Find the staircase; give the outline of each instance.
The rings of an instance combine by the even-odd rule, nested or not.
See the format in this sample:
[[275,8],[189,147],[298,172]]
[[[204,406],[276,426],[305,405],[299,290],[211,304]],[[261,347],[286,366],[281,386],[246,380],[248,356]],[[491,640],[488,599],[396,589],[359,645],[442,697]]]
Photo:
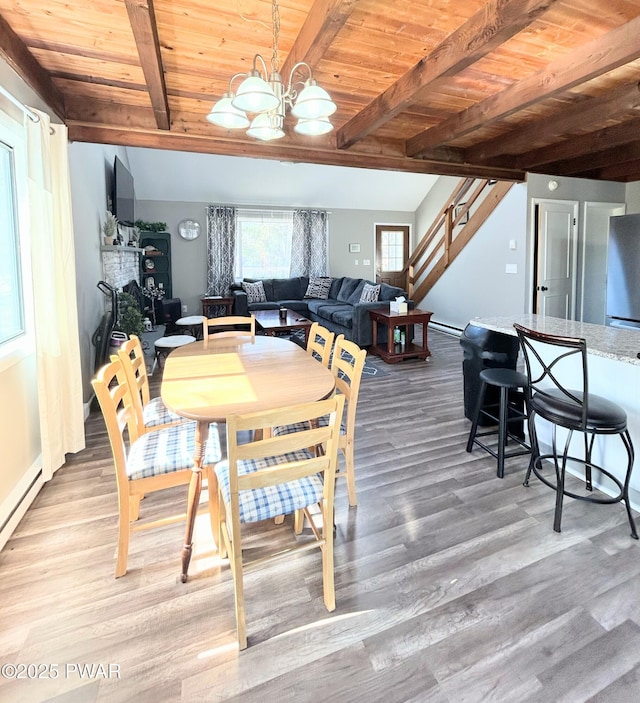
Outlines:
[[407,290],[409,297],[419,303],[426,295],[510,190],[512,182],[467,178],[463,178],[459,182],[429,228],[415,248],[407,264]]

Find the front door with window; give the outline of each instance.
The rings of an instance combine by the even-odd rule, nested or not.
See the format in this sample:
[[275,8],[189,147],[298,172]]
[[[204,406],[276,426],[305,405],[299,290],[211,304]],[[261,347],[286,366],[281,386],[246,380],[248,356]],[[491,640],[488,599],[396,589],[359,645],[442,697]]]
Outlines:
[[376,235],[376,283],[383,282],[406,290],[407,284],[407,275],[406,268],[408,263],[409,249],[409,225],[376,225],[375,229]]

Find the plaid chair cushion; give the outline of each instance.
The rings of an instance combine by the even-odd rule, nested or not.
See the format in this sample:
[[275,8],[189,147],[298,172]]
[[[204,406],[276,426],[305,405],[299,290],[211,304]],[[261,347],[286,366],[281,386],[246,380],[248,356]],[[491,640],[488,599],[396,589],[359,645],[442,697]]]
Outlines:
[[186,421],[186,419],[170,411],[164,404],[160,396],[150,400],[143,410],[143,420],[145,427],[150,428],[170,423],[174,423],[180,421]]
[[[134,480],[173,472],[191,468],[193,464],[195,437],[195,426],[192,422],[171,427],[142,435],[131,447],[127,461],[127,475],[130,480]],[[214,464],[220,460],[221,452],[217,425],[214,423],[210,425],[210,432],[205,451],[204,464]]]
[[[264,520],[291,513],[298,509],[318,503],[323,498],[323,482],[320,474],[273,486],[251,490],[243,490],[239,492],[239,500],[240,522],[246,523]],[[299,450],[279,456],[256,460],[242,460],[238,462],[238,475],[251,473],[287,461],[307,459],[313,456],[308,450]],[[215,471],[226,504],[230,502],[229,471],[228,460],[216,464]]]
[[[309,422],[302,422],[283,426],[277,426],[272,429],[272,436],[280,436],[297,432],[306,431],[310,429]],[[329,416],[318,418],[318,426],[328,426],[329,420]],[[346,434],[346,427],[341,423],[340,432],[342,435]]]

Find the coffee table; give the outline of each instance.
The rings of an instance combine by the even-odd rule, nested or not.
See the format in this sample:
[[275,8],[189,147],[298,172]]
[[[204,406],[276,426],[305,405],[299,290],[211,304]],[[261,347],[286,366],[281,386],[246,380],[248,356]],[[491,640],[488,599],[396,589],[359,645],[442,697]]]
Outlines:
[[304,340],[306,346],[308,342],[309,330],[313,322],[304,317],[302,313],[286,308],[287,315],[285,320],[281,320],[279,314],[279,310],[260,310],[251,312],[255,317],[258,327],[267,335],[276,337],[278,333],[289,332],[295,329],[303,329],[305,337]]

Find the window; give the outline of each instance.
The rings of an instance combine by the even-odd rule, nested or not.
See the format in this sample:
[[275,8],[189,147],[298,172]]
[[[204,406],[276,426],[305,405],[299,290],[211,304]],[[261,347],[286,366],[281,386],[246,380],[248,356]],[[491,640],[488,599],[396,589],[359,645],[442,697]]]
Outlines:
[[409,242],[409,225],[376,225],[376,250],[378,267],[378,271],[391,273],[402,272],[407,262]]
[[236,280],[247,278],[285,278],[289,276],[290,270],[293,227],[293,213],[282,211],[251,211],[238,209],[237,213],[236,226],[236,252],[235,275]]
[[23,292],[17,222],[16,191],[15,173],[13,151],[10,146],[0,140],[0,346],[24,334],[25,328]]

